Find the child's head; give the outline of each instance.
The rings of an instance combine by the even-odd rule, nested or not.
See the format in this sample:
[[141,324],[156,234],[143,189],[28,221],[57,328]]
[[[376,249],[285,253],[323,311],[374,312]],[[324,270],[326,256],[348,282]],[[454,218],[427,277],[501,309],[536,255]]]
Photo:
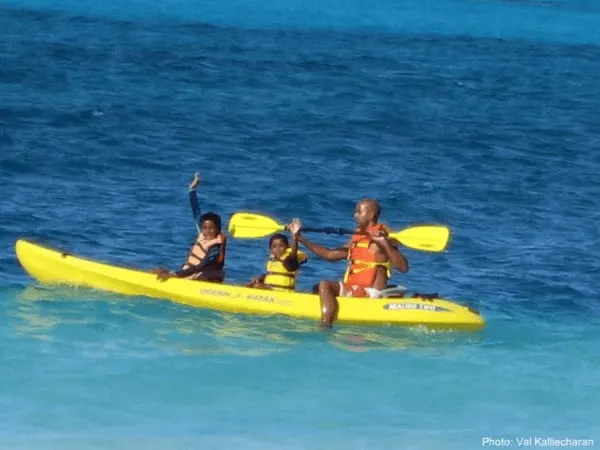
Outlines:
[[221,219],[219,215],[213,212],[209,212],[204,214],[200,218],[200,227],[201,231],[207,239],[213,239],[217,237],[221,232]]
[[269,243],[269,248],[272,255],[276,258],[281,258],[286,250],[289,246],[288,238],[284,235],[278,233],[271,236]]

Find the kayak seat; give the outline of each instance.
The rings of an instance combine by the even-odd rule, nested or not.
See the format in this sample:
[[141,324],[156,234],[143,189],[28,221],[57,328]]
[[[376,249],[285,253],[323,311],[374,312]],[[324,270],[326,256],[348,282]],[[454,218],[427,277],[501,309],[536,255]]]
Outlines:
[[382,298],[403,298],[407,292],[407,288],[401,285],[389,285],[379,293]]
[[[380,292],[380,298],[401,298],[405,297],[408,290],[405,286],[399,285],[389,285]],[[437,293],[429,294],[420,293],[416,293],[411,297],[415,298],[432,299],[439,298],[439,295]],[[313,285],[312,290],[312,294],[319,294],[319,283]]]

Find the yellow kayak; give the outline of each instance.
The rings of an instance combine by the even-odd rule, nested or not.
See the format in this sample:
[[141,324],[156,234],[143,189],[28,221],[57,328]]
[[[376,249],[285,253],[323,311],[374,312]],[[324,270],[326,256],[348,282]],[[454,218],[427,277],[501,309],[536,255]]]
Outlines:
[[[291,293],[249,288],[242,286],[212,283],[185,279],[171,278],[165,281],[159,281],[154,274],[144,271],[100,262],[77,256],[27,240],[17,240],[14,250],[20,263],[29,275],[41,283],[50,285],[57,284],[91,288],[115,293],[164,299],[191,306],[238,313],[261,314],[279,314],[297,318],[320,319],[320,301],[317,295],[297,292]],[[337,323],[367,324],[423,325],[434,328],[459,329],[478,329],[483,327],[485,322],[479,313],[471,308],[443,299],[433,299],[393,297],[374,299],[340,297]]]

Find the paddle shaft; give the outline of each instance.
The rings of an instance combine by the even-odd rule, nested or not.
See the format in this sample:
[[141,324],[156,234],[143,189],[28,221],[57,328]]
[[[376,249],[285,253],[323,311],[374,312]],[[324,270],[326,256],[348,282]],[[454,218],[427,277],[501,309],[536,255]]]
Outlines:
[[300,231],[331,234],[343,235],[347,235],[358,234],[367,236],[371,233],[363,232],[359,232],[355,230],[333,227],[323,227],[319,228],[303,227]]
[[[329,234],[346,235],[357,234],[366,235],[370,234],[366,232],[358,232],[355,230],[348,229],[335,227],[302,227],[300,232],[309,232]],[[280,227],[284,229],[280,231],[289,231],[285,225]],[[260,229],[263,227],[245,227],[248,228],[255,228]]]
[[[448,244],[450,235],[449,227],[423,224],[405,228],[399,231],[389,232],[388,236],[406,247],[427,252],[439,252],[444,251]],[[250,239],[261,238],[280,231],[289,231],[287,226],[267,216],[251,213],[242,213],[233,214],[229,224],[228,230],[233,237]],[[352,229],[333,227],[307,227],[302,230],[308,233],[313,232],[329,234],[346,235],[359,234],[369,236],[369,232],[362,232]],[[251,229],[263,230],[255,232]]]
[[[367,236],[371,234],[367,232],[359,232],[355,230],[333,227],[325,227],[317,228],[307,227],[303,227],[300,231],[308,232],[323,233],[327,234],[348,235],[357,234]],[[399,239],[393,235],[398,233],[390,233],[392,234],[387,236],[394,239]]]

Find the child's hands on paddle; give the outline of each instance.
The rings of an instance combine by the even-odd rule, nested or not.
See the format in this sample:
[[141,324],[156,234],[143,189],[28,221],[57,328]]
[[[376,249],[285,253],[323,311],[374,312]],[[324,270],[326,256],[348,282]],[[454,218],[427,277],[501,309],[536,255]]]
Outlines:
[[290,232],[295,235],[299,234],[300,231],[302,227],[302,223],[301,222],[298,218],[294,218],[291,223],[286,226],[286,229]]

